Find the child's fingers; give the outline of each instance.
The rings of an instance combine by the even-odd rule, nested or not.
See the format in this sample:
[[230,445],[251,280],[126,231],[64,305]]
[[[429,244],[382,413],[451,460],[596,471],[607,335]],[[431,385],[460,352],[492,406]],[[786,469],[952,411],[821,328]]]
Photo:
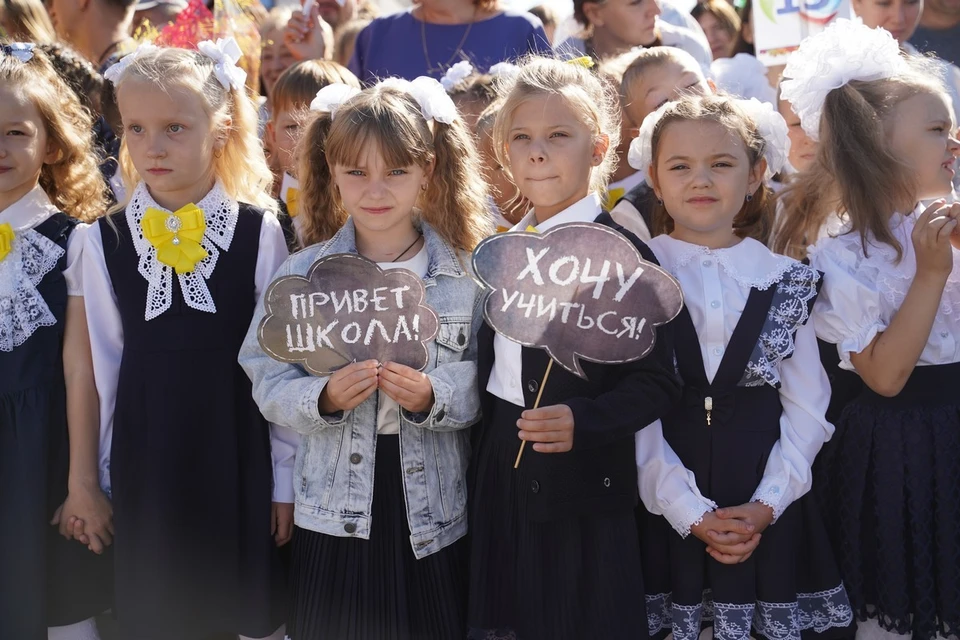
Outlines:
[[377,386],[377,378],[375,375],[371,377],[361,379],[344,388],[339,394],[349,402],[368,391],[375,390]]
[[724,532],[713,530],[708,530],[707,535],[713,543],[724,545],[731,545],[745,542],[750,539],[753,533],[728,532]]
[[748,520],[749,514],[742,513],[742,510],[733,511],[726,509],[719,509],[715,513],[719,522],[715,523],[713,531],[720,533],[731,533],[749,536],[753,533],[755,528],[753,524]]
[[742,557],[740,556],[725,554],[720,552],[715,549],[708,547],[706,552],[715,560],[723,564],[730,564],[728,565],[738,564],[742,561]]
[[565,417],[572,417],[572,413],[569,406],[560,404],[562,405],[555,405],[522,411],[521,417],[526,420],[547,420]]
[[519,439],[534,443],[548,443],[561,442],[569,439],[570,435],[569,431],[556,430],[552,431],[529,431],[519,430],[518,435]]
[[[63,509],[64,504],[61,504],[55,511],[49,525],[60,525],[61,523],[61,517]],[[61,526],[61,534],[63,531],[63,527]]]
[[401,404],[409,400],[411,395],[409,391],[382,377],[380,379],[380,389],[384,391],[390,398]]
[[565,430],[569,431],[573,426],[572,422],[566,417],[552,418],[540,420],[530,420],[521,418],[516,422],[519,429],[526,431],[536,432],[549,431]]
[[105,546],[98,536],[94,534],[90,534],[89,539],[88,548],[95,553],[99,555],[103,553]]
[[393,362],[386,362],[381,369],[381,373],[388,372],[399,377],[408,379],[412,382],[419,383],[425,377],[424,373],[407,366]]
[[352,410],[361,404],[371,396],[378,389],[376,385],[371,385],[366,391],[362,391],[359,395],[354,396],[343,405],[346,410]]
[[568,441],[563,442],[545,443],[538,443],[533,445],[534,450],[539,453],[564,453],[569,452],[572,448],[572,442]]

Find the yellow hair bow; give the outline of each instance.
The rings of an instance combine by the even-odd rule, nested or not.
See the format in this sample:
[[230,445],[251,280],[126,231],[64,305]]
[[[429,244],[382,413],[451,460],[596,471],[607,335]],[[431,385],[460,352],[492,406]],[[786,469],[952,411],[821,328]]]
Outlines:
[[595,65],[594,60],[589,56],[582,56],[580,57],[567,60],[565,61],[569,64],[576,65],[582,67],[586,69],[592,69]]
[[149,207],[140,223],[145,238],[157,251],[158,261],[175,269],[178,274],[189,273],[193,271],[197,263],[207,257],[208,253],[200,244],[206,228],[204,212],[194,204],[189,204],[172,213]]
[[293,187],[289,187],[286,192],[286,204],[288,213],[291,218],[296,218],[299,214],[298,197],[299,193],[299,189]]
[[3,261],[12,250],[12,246],[15,235],[12,226],[8,223],[0,224],[0,261]]

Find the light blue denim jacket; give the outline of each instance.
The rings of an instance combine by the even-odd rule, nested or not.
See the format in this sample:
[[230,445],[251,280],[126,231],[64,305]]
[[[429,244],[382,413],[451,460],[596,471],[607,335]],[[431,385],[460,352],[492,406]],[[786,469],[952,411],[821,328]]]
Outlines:
[[[436,311],[440,321],[439,336],[428,345],[429,357],[425,371],[433,386],[435,401],[430,413],[414,414],[400,409],[400,467],[395,471],[402,474],[412,548],[417,558],[425,557],[455,542],[467,533],[467,506],[466,473],[469,457],[469,427],[481,418],[478,389],[476,333],[482,321],[481,290],[467,271],[470,254],[455,252],[426,222],[421,224],[429,261],[425,279],[426,303]],[[257,341],[257,329],[265,313],[261,299],[239,355],[239,362],[253,382],[253,396],[266,419],[302,434],[294,466],[295,522],[300,527],[329,535],[369,539],[373,497],[378,401],[376,393],[356,408],[338,415],[319,415],[318,399],[329,378],[309,375],[302,366],[275,361],[263,352]],[[339,253],[356,253],[354,224],[350,219],[330,241],[295,253],[281,266],[276,276],[305,275],[312,264],[322,256]]]

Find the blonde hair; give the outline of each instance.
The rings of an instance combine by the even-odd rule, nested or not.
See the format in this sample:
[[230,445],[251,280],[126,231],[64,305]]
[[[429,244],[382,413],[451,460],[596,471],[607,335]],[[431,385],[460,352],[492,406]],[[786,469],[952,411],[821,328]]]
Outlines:
[[58,151],[56,160],[50,164],[44,164],[41,170],[39,184],[52,202],[60,209],[74,218],[90,222],[104,214],[107,206],[106,185],[98,166],[91,135],[93,124],[91,113],[81,105],[76,95],[58,75],[44,52],[37,48],[33,52],[33,57],[25,63],[12,56],[0,53],[0,85],[10,88],[30,98],[39,112],[48,138]]
[[[688,96],[670,104],[654,128],[652,139],[652,165],[656,171],[660,142],[664,132],[671,123],[686,121],[713,121],[737,136],[744,145],[751,168],[756,168],[764,156],[766,142],[759,132],[756,123],[728,96],[707,95],[703,96]],[[762,181],[749,201],[745,201],[733,221],[734,232],[740,237],[751,237],[766,245],[771,235],[776,211],[771,192]],[[673,232],[673,222],[661,203],[654,211],[653,235]]]
[[6,35],[10,41],[30,42],[36,44],[50,44],[56,42],[57,38],[52,23],[46,10],[40,0],[0,0],[0,21],[12,25],[12,31]]
[[436,121],[429,123],[424,119],[419,105],[409,94],[397,89],[378,85],[365,90],[339,107],[332,123],[329,113],[319,113],[314,117],[301,141],[299,176],[301,185],[300,212],[302,241],[305,247],[328,239],[346,222],[348,215],[339,199],[332,177],[332,167],[356,164],[368,141],[376,145],[389,165],[395,167],[433,165],[433,172],[427,188],[420,196],[420,216],[454,248],[469,251],[486,235],[488,225],[487,188],[482,179],[478,154],[471,134],[459,118],[449,125]]
[[287,69],[278,77],[270,96],[271,111],[273,114],[292,109],[306,109],[319,90],[331,84],[340,83],[360,89],[360,82],[353,73],[338,63],[327,60],[306,60],[297,63]]
[[[213,61],[197,51],[167,48],[140,54],[118,79],[116,90],[118,98],[127,80],[133,77],[141,78],[162,88],[181,87],[196,92],[201,98],[206,112],[213,122],[212,131],[225,138],[221,153],[213,159],[213,172],[231,198],[267,209],[275,209],[276,203],[269,194],[272,178],[258,135],[258,112],[253,102],[244,90],[225,89],[215,75]],[[128,200],[113,209],[117,212],[125,207],[135,187],[141,179],[131,160],[125,138],[121,145],[119,160]]]
[[605,189],[616,167],[617,159],[616,152],[620,137],[620,110],[617,98],[613,91],[587,69],[580,65],[548,58],[533,56],[522,65],[520,73],[500,89],[504,98],[493,129],[494,150],[498,159],[513,180],[507,150],[512,119],[517,108],[526,101],[534,97],[555,95],[562,97],[593,134],[595,143],[605,136],[608,140],[607,151],[601,163],[592,169],[590,180],[590,189],[599,193]]
[[[686,51],[675,47],[658,46],[644,49],[637,54],[623,73],[620,85],[620,96],[625,102],[629,99],[630,89],[632,85],[643,80],[643,75],[653,69],[671,63],[679,65],[685,65],[702,77],[704,72],[694,57]],[[636,123],[637,127],[642,123]]]
[[912,208],[917,199],[916,174],[889,145],[895,109],[905,100],[919,94],[947,95],[934,62],[919,56],[906,55],[905,59],[911,71],[897,77],[872,81],[852,81],[828,93],[822,111],[817,158],[809,170],[798,175],[780,195],[785,210],[776,233],[774,251],[803,258],[807,244],[813,242],[827,217],[834,211],[849,218],[852,232],[858,232],[866,254],[867,234],[896,249],[898,260],[902,257],[902,247],[889,228],[888,219],[894,213]]

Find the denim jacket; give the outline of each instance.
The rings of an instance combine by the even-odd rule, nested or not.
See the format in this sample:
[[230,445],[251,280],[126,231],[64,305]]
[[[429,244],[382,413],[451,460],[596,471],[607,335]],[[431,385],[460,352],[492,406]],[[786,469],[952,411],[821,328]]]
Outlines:
[[[425,371],[433,386],[435,401],[430,411],[415,415],[400,408],[400,461],[412,548],[417,558],[427,557],[461,538],[467,532],[466,473],[469,457],[469,427],[480,419],[480,404],[477,386],[477,331],[482,322],[481,290],[466,269],[470,254],[456,252],[427,223],[421,223],[429,260],[425,279],[426,303],[435,310],[441,322],[436,340],[428,344],[429,356]],[[295,520],[297,526],[328,535],[369,539],[373,498],[378,400],[377,392],[353,410],[331,415],[320,415],[318,405],[320,395],[329,378],[310,375],[302,366],[275,361],[263,352],[257,341],[257,329],[265,313],[262,301],[257,308],[238,360],[253,382],[253,396],[266,419],[302,434],[294,466]],[[289,257],[275,276],[305,275],[312,264],[322,256],[340,253],[356,253],[354,221],[350,220],[326,243],[309,247]]]

